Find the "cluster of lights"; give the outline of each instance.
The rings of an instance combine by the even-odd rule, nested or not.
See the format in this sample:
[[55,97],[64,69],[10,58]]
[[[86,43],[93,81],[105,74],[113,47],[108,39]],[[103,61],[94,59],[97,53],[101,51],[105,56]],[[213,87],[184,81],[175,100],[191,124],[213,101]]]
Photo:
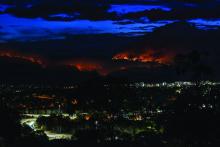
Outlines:
[[[128,85],[132,87],[134,86],[138,88],[141,87],[150,87],[148,88],[155,87],[179,87],[190,86],[194,86],[197,84],[193,82],[184,82],[178,81],[180,82],[166,83],[168,82],[156,83],[149,83],[141,82]],[[203,81],[202,83],[201,81],[201,85],[205,86],[206,85],[214,86],[216,85],[220,85],[220,83],[207,81]]]

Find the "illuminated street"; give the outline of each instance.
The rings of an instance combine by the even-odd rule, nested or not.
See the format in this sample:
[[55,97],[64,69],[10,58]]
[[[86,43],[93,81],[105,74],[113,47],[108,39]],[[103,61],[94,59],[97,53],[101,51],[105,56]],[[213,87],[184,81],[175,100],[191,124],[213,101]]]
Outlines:
[[[35,131],[39,129],[38,128],[36,124],[37,118],[40,116],[48,117],[51,115],[42,114],[44,115],[38,114],[23,114],[23,116],[28,117],[32,117],[30,118],[25,118],[21,119],[21,124],[24,125],[28,125],[31,129]],[[54,133],[50,131],[44,131],[47,136],[48,136],[49,140],[60,139],[71,139],[72,135],[70,134],[60,134]],[[76,119],[76,117],[72,116],[73,117],[69,117],[72,119]],[[69,114],[63,114],[63,116],[67,116]]]

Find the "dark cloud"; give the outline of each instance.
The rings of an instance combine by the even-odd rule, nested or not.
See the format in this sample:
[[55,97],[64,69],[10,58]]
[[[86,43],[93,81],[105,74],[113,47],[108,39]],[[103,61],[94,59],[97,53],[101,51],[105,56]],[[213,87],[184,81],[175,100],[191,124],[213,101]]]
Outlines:
[[201,5],[194,7],[185,6],[179,7],[175,7],[170,11],[165,11],[158,9],[142,11],[143,12],[135,12],[126,14],[122,17],[129,19],[136,19],[142,17],[147,17],[151,20],[155,21],[156,20],[184,20],[196,18],[206,18],[208,19],[219,18],[220,14],[220,3],[218,2],[217,2],[213,4],[208,5],[210,4],[199,6]]
[[[24,0],[19,1],[15,0],[1,0],[0,4],[6,4],[10,5],[3,11],[0,13],[9,13],[14,15],[18,17],[32,18],[36,18],[40,17],[49,20],[68,21],[72,21],[78,19],[103,20],[121,20],[126,18],[131,19],[137,19],[141,17],[146,16],[152,20],[182,20],[196,18],[218,18],[220,13],[220,1],[210,0],[212,1],[206,0],[199,1],[195,0],[184,0],[178,1],[174,0],[158,1],[138,1],[134,0],[128,1],[118,1],[96,0],[64,0],[40,0],[36,1],[34,0],[30,1]],[[119,4],[140,4],[147,7],[152,4],[156,4],[155,5],[155,9],[150,9],[143,11],[132,12],[127,14],[123,14],[117,15],[117,12],[110,12],[108,11],[114,3]],[[165,11],[157,7],[156,6],[167,6],[172,9],[169,11]]]
[[[67,1],[59,0],[52,0],[54,1],[49,0],[29,1],[21,0],[23,1],[11,1],[7,0],[3,2],[11,5],[14,7],[8,7],[5,11],[5,13],[9,13],[14,15],[18,17],[34,18],[41,17],[46,19],[51,20],[69,21],[82,18],[86,18],[96,20],[101,19],[112,18],[116,17],[114,13],[107,13],[108,7],[109,9],[109,5],[107,1],[95,0],[92,1],[88,0],[65,0]],[[65,14],[66,16],[67,17],[57,16],[55,16],[61,14]]]

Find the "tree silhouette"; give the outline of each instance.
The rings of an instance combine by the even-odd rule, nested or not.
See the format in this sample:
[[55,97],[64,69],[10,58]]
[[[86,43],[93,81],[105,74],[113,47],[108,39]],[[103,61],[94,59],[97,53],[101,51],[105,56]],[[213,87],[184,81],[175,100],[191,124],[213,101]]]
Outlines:
[[0,125],[0,138],[2,138],[7,142],[11,142],[11,143],[15,141],[16,139],[20,137],[21,129],[20,121],[20,117],[19,113],[11,108],[10,109],[7,105],[0,102],[0,114],[1,118]]

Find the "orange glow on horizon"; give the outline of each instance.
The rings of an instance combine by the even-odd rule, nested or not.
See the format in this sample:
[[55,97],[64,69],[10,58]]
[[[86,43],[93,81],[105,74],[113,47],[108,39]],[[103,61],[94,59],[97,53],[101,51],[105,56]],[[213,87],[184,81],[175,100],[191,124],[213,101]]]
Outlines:
[[75,66],[78,70],[83,71],[92,71],[100,69],[102,67],[100,65],[92,63],[74,63],[76,64],[72,64],[70,65]]
[[67,63],[66,64],[66,65],[71,66],[76,68],[80,71],[96,71],[100,74],[102,75],[106,75],[108,73],[104,68],[101,63],[96,62],[91,60],[82,60],[84,59],[80,60],[71,61]]
[[0,51],[0,57],[15,58],[16,58],[28,61],[29,62],[40,65],[44,67],[47,65],[41,60],[43,59],[39,59],[41,58],[34,55],[27,55],[20,53],[12,51]]
[[152,49],[149,49],[144,52],[140,53],[127,52],[123,52],[115,55],[112,59],[115,60],[123,60],[135,62],[141,62],[145,63],[150,62],[156,62],[162,64],[169,64],[171,62],[174,55],[170,53],[169,53],[162,55],[158,54],[161,52],[157,51],[156,51]]

